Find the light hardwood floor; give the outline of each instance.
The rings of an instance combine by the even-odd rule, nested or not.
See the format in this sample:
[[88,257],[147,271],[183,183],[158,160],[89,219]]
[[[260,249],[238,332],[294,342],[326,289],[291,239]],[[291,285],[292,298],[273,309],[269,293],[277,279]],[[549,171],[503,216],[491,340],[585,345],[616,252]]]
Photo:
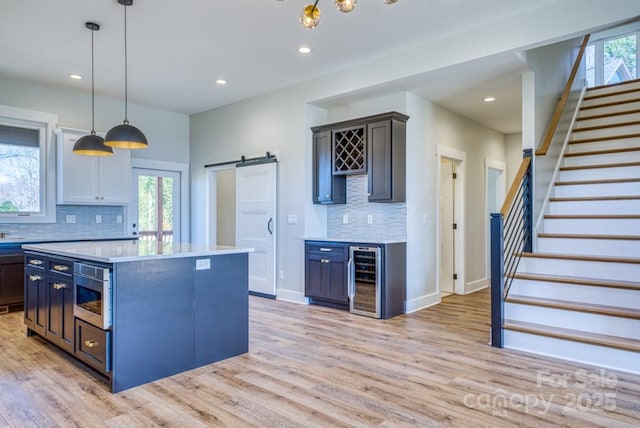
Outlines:
[[362,427],[429,426],[477,427],[544,426],[588,427],[593,426],[640,426],[640,377],[511,351],[488,347],[489,294],[486,290],[467,296],[450,296],[440,305],[420,312],[383,321],[320,307],[299,305],[250,297],[250,353],[113,395],[91,371],[40,339],[24,337],[21,312],[0,316],[0,427],[41,426],[119,427],[158,426],[262,426],[269,427],[358,426]]

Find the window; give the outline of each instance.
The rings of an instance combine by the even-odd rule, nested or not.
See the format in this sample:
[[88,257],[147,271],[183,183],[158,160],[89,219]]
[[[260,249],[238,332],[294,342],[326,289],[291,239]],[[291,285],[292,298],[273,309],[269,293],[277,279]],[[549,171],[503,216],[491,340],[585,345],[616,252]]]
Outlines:
[[587,47],[586,56],[586,73],[587,85],[590,87],[617,83],[635,79],[638,77],[637,71],[638,57],[638,44],[639,32],[634,32],[619,36],[598,40],[592,43]]
[[54,115],[0,106],[0,222],[7,223],[40,222],[55,222],[55,167],[51,150],[50,150],[53,128],[57,119]]

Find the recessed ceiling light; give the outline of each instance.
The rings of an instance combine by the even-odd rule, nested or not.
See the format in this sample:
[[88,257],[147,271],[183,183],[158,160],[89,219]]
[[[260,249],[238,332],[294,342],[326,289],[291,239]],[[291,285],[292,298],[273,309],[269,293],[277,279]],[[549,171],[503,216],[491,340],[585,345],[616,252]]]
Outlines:
[[81,80],[83,77],[81,75],[75,74],[70,74],[68,77],[75,80]]
[[494,97],[487,97],[482,100],[485,102],[492,102],[496,100],[496,98]]
[[217,79],[215,82],[216,84],[221,85],[225,85],[227,84],[227,80],[223,79]]
[[311,48],[303,46],[298,49],[298,52],[302,54],[309,54],[312,50]]

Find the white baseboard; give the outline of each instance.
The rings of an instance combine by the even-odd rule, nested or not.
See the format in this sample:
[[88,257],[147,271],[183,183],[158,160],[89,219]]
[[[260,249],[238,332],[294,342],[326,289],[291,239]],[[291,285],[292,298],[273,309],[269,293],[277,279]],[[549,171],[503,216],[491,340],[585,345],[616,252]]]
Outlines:
[[304,293],[297,291],[282,289],[277,289],[276,294],[276,299],[289,302],[301,304],[308,304],[309,302],[308,298],[304,296]]
[[406,305],[406,313],[411,313],[441,303],[441,298],[440,293],[434,293],[429,295],[425,295],[411,300],[407,300]]
[[466,284],[465,286],[464,295],[469,294],[480,290],[486,288],[490,286],[490,279],[488,278],[483,278],[483,279],[471,282]]

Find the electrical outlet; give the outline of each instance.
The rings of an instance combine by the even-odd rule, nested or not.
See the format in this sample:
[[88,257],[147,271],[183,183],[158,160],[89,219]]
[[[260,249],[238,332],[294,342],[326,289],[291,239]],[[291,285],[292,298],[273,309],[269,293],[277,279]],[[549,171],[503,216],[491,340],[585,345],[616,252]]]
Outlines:
[[348,214],[343,214],[342,219],[342,223],[344,224],[348,224],[349,222],[349,218]]
[[367,214],[367,224],[373,224],[373,215],[369,214],[368,216]]
[[66,218],[66,223],[76,223],[76,216],[74,215],[67,215]]
[[95,222],[98,224],[102,223],[102,216],[100,215],[96,215],[95,218]]
[[196,259],[196,270],[206,270],[210,269],[210,259],[208,258],[204,259]]
[[122,215],[118,215],[116,218],[116,222],[117,224],[121,224],[123,220]]
[[278,275],[279,279],[279,280],[283,280],[284,278],[284,274],[283,270],[280,270]]

